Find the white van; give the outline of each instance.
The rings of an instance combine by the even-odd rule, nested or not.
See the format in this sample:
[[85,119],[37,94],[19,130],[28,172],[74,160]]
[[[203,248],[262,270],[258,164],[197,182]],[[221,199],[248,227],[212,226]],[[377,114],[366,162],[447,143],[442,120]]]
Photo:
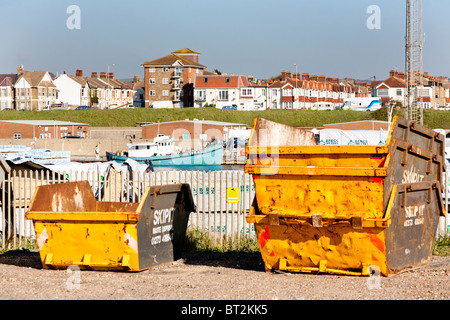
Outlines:
[[367,111],[375,111],[381,108],[381,99],[377,97],[365,97],[361,98],[344,99],[344,103],[342,109],[343,110]]

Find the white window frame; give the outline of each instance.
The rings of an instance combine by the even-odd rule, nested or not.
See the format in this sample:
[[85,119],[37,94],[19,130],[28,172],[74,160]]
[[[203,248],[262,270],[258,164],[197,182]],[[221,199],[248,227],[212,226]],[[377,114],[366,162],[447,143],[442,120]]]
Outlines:
[[244,96],[253,96],[253,89],[251,88],[242,88],[241,91],[241,95]]
[[163,90],[162,92],[162,96],[169,96],[169,91],[167,90]]
[[156,82],[155,78],[150,78],[149,80],[149,84],[156,84]]
[[229,96],[228,94],[228,90],[219,90],[218,93],[218,100],[227,101]]

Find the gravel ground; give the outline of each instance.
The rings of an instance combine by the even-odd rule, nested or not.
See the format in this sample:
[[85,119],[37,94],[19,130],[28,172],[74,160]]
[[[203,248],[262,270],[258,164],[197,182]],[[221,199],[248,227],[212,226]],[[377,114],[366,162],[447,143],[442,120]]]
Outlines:
[[[442,257],[434,256],[430,265],[402,272],[391,277],[361,277],[321,274],[265,273],[260,254],[186,254],[184,259],[137,273],[84,271],[78,273],[69,273],[65,270],[52,270],[42,269],[38,253],[30,253],[9,253],[0,255],[0,299],[5,300],[63,299],[68,300],[78,299],[83,300],[223,300],[350,300],[413,300],[448,300],[450,284],[450,257]],[[77,285],[76,279],[82,280]]]

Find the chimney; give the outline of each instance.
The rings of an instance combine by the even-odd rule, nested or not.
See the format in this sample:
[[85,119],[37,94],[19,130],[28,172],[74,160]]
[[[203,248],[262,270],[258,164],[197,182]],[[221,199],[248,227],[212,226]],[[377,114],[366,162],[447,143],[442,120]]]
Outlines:
[[79,77],[83,77],[83,71],[79,69],[77,69],[76,72],[76,76]]
[[339,78],[333,78],[332,82],[336,84],[339,84]]
[[318,76],[316,75],[311,75],[310,78],[310,80],[314,81],[318,81]]
[[91,77],[94,78],[98,78],[98,73],[96,72],[92,72],[92,73]]
[[324,83],[326,78],[324,75],[322,75],[318,77],[319,82],[320,82]]
[[390,70],[389,77],[395,77],[395,70]]
[[138,76],[134,76],[133,81],[133,83],[137,83],[139,80]]
[[100,79],[106,79],[107,77],[107,72],[101,72],[100,75]]
[[19,75],[23,73],[24,71],[23,65],[20,65],[17,69],[17,74]]
[[326,77],[326,82],[328,83],[332,83],[333,82],[333,78],[331,77]]
[[309,79],[309,74],[307,73],[303,73],[302,75],[302,79],[305,80],[309,80],[310,78]]
[[109,73],[109,79],[113,80],[114,78],[114,73]]
[[283,70],[281,73],[281,81],[285,81],[289,78],[291,78],[291,72],[285,71]]
[[398,75],[399,79],[404,80],[405,80],[405,73],[403,72],[399,72]]

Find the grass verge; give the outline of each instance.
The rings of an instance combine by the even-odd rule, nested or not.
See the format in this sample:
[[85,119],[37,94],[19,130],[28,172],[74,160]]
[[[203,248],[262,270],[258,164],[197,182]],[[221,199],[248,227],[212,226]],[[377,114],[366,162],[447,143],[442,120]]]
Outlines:
[[438,238],[435,242],[433,248],[433,253],[434,255],[443,256],[450,256],[450,235],[447,234]]
[[197,253],[212,252],[219,253],[228,252],[251,253],[259,252],[259,246],[255,238],[251,238],[246,236],[232,239],[223,237],[222,239],[215,239],[208,235],[208,233],[197,229],[193,229],[189,228],[186,233],[185,250],[192,253]]

